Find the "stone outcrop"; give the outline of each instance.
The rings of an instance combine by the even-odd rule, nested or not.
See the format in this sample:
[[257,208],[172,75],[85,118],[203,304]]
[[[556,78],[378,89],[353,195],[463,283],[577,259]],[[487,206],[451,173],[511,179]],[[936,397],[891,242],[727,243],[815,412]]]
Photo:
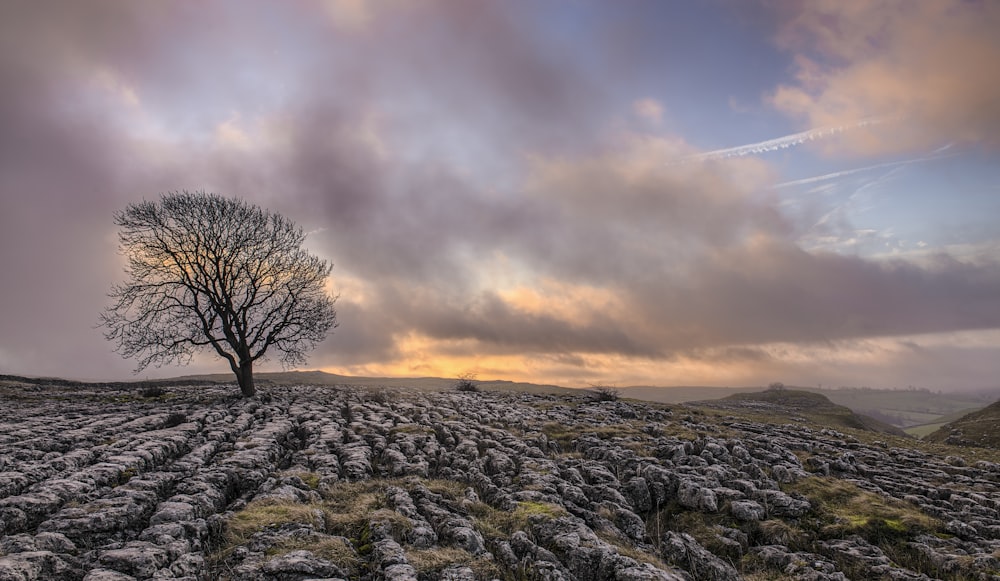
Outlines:
[[710,415],[693,408],[621,401],[595,402],[584,396],[490,393],[374,391],[348,387],[274,387],[262,398],[240,401],[218,386],[171,386],[164,397],[148,398],[125,387],[5,386],[0,423],[0,580],[235,579],[244,581],[326,579],[543,579],[622,580],[739,579],[749,575],[825,580],[856,578],[913,579],[943,578],[1000,579],[1000,464],[964,460],[960,451],[938,456],[886,436],[879,443],[804,422],[758,423],[743,415]]

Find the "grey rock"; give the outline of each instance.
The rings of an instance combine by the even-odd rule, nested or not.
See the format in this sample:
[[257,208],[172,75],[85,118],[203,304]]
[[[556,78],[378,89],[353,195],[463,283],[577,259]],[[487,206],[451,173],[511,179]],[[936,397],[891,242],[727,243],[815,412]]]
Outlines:
[[699,544],[694,538],[687,534],[670,531],[662,537],[660,551],[664,559],[668,562],[690,572],[698,578],[708,581],[739,581],[741,578],[738,572],[730,565],[717,557]]
[[627,567],[615,572],[614,581],[687,581],[689,577],[680,572],[674,572],[664,571],[653,566],[647,563],[637,566],[633,566]]
[[90,571],[83,579],[83,581],[137,581],[135,577],[116,571],[101,568],[97,568]]
[[682,480],[678,486],[677,495],[677,500],[682,506],[693,509],[706,512],[716,512],[718,509],[717,499],[714,490],[700,485],[696,482],[689,480]]
[[442,581],[476,581],[476,577],[475,573],[470,567],[459,565],[452,565],[441,571],[438,578]]
[[758,521],[766,519],[766,510],[757,502],[749,500],[743,501],[733,501],[730,505],[730,512],[735,519],[742,521]]
[[404,563],[391,565],[382,570],[381,577],[384,581],[418,581],[415,569],[411,565]]
[[142,541],[135,541],[120,549],[115,549],[102,552],[99,558],[100,564],[105,567],[137,577],[144,578],[152,577],[157,571],[169,564],[169,558],[166,550],[156,545]]
[[637,476],[625,482],[622,492],[626,499],[628,499],[634,510],[640,513],[650,511],[653,507],[653,499],[646,479],[641,476]]
[[74,581],[81,578],[84,574],[78,563],[69,561],[65,556],[57,555],[49,551],[28,551],[0,557],[0,581],[33,581],[37,580],[52,581]]
[[342,577],[343,573],[336,565],[318,557],[307,550],[296,550],[269,560],[263,567],[263,571],[272,579],[283,581],[298,581],[306,579],[321,577]]
[[810,502],[804,500],[796,499],[779,490],[758,490],[753,497],[764,506],[768,514],[773,516],[794,517],[798,517],[807,513],[811,508]]

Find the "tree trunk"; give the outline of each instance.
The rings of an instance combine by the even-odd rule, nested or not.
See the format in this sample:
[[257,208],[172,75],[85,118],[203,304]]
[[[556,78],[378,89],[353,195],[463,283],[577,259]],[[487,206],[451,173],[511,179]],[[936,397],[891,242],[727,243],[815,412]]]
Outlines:
[[242,393],[243,397],[248,398],[254,397],[255,393],[255,387],[253,377],[253,362],[248,360],[244,361],[241,361],[239,369],[236,372],[238,383]]

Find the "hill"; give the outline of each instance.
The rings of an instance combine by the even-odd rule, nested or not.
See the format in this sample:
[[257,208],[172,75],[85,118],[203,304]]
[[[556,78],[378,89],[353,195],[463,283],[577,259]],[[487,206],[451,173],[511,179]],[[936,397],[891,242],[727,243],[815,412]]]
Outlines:
[[760,390],[760,387],[728,387],[706,386],[672,386],[668,387],[648,386],[627,386],[619,389],[620,394],[625,397],[647,401],[666,403],[682,403],[691,401],[717,399],[739,392],[751,392]]
[[950,423],[946,424],[934,432],[924,438],[929,441],[965,446],[972,446],[1000,448],[1000,400],[982,409],[968,414]]
[[[945,423],[972,411],[980,409],[998,398],[1000,390],[976,392],[945,392],[939,393],[921,389],[894,390],[890,389],[849,388],[824,389],[812,387],[787,387],[791,390],[819,393],[835,404],[846,407],[859,414],[902,428]],[[679,403],[723,398],[736,393],[760,392],[764,387],[675,386],[667,387],[645,386],[629,386],[618,390],[623,397],[666,403]]]
[[744,393],[736,393],[717,400],[691,402],[687,405],[735,411],[742,411],[764,416],[775,416],[791,420],[807,420],[818,425],[839,429],[849,428],[905,436],[904,432],[896,427],[867,416],[856,413],[847,407],[835,404],[822,394],[801,390],[781,389]]

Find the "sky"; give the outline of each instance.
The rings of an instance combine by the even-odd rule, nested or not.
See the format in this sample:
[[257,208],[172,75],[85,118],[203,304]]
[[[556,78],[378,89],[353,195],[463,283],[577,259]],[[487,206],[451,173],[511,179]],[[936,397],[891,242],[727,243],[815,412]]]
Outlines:
[[367,376],[453,376],[471,371],[480,377],[570,385],[801,385],[954,390],[1000,388],[1000,34],[1000,2],[970,0],[769,0],[682,2],[627,0],[333,0],[91,1],[5,0],[0,12],[0,373],[110,380],[228,371],[225,361],[205,355],[186,367],[135,369],[106,342],[97,323],[111,285],[125,278],[112,215],[127,204],[186,189],[238,197],[285,215],[308,231],[307,248],[335,265],[330,281],[341,326],[311,354],[307,368]]

